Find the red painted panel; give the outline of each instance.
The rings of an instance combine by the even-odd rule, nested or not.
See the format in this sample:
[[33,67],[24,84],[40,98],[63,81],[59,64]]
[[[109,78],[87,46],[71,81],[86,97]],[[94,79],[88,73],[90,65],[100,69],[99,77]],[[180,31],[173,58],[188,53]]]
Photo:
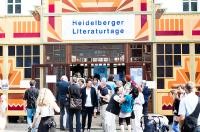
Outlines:
[[192,33],[192,35],[200,35],[200,30],[193,30]]
[[141,29],[143,26],[147,21],[147,15],[141,15]]
[[50,16],[48,17],[49,23],[53,28],[54,30],[55,26],[55,17],[54,16]]
[[141,3],[141,11],[147,11],[147,3]]
[[40,33],[14,33],[13,36],[15,38],[28,38],[31,37],[29,38],[36,37],[40,37]]
[[0,33],[0,38],[5,38],[5,33]]
[[49,4],[49,13],[51,13],[55,12],[55,5],[53,4]]
[[24,110],[24,106],[22,106],[16,105],[18,106],[12,105],[8,105],[8,110]]
[[181,35],[179,36],[183,35],[183,31],[156,31],[156,36],[178,36]]

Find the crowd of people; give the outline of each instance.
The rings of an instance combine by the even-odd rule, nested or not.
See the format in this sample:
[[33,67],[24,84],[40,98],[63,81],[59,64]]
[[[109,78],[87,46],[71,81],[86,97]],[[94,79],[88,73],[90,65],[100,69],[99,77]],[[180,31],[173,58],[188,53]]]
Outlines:
[[[73,132],[73,115],[76,115],[76,132],[86,132],[84,131],[90,132],[92,120],[92,117],[96,118],[97,113],[100,113],[101,123],[102,128],[106,132],[116,131],[116,117],[119,118],[119,125],[122,132],[126,131],[125,130],[125,126],[127,126],[129,132],[133,131],[136,132],[143,132],[140,124],[140,120],[143,114],[147,115],[148,111],[148,100],[151,93],[146,85],[146,81],[142,80],[141,84],[137,84],[131,79],[130,75],[125,75],[125,82],[119,81],[114,81],[113,75],[111,75],[107,78],[98,78],[98,76],[94,76],[93,78],[82,79],[84,78],[77,79],[79,78],[73,76],[71,81],[68,81],[67,76],[62,76],[60,81],[57,84],[57,94],[56,98],[60,106],[61,111],[60,116],[60,129],[63,130],[67,129],[71,132]],[[82,98],[82,109],[72,109],[69,107],[70,103],[70,97],[75,98]],[[66,111],[67,117],[63,118],[65,113]],[[87,124],[86,123],[86,118],[88,119]],[[62,123],[66,121],[66,124]],[[126,125],[124,124],[126,121]]]
[[[28,132],[56,132],[56,123],[54,118],[55,112],[60,113],[60,130],[72,132],[74,131],[73,126],[73,120],[74,114],[76,117],[76,132],[90,132],[93,117],[96,118],[98,113],[100,114],[101,122],[102,129],[106,132],[116,132],[116,118],[120,119],[119,120],[119,125],[122,132],[124,132],[127,125],[128,132],[134,131],[135,132],[142,132],[142,129],[140,125],[140,119],[142,115],[148,113],[148,99],[150,95],[150,91],[146,85],[146,81],[142,81],[141,84],[137,84],[131,79],[130,75],[125,75],[125,82],[119,81],[114,81],[113,75],[111,75],[107,78],[99,78],[97,75],[92,78],[77,78],[76,76],[72,77],[70,81],[68,80],[67,76],[63,75],[56,84],[56,94],[55,96],[49,88],[36,88],[36,80],[30,80],[30,87],[25,92],[24,97],[26,109],[27,117],[28,128]],[[72,99],[81,99],[81,107],[78,109],[71,108]],[[6,112],[2,109],[1,109],[1,114]],[[1,104],[2,107],[4,106],[2,101]],[[3,95],[2,100],[5,100]],[[1,116],[3,118],[5,114]],[[126,125],[124,124],[126,121]]]
[[[127,129],[130,132],[141,132],[143,131],[140,120],[143,115],[148,115],[148,106],[149,98],[151,94],[151,90],[146,86],[146,81],[144,80],[139,84],[132,80],[130,75],[125,75],[125,82],[119,81],[114,81],[114,78],[111,74],[108,78],[99,78],[95,76],[92,78],[78,78],[74,76],[70,81],[68,79],[64,74],[56,84],[57,88],[55,97],[49,88],[36,88],[36,81],[31,79],[30,84],[30,88],[26,90],[24,96],[24,100],[26,100],[26,104],[28,129],[29,132],[36,132],[34,131],[43,132],[56,132],[56,123],[54,119],[55,112],[60,113],[60,129],[68,131],[73,132],[73,120],[74,114],[76,117],[76,132],[90,132],[93,117],[96,118],[98,112],[99,114],[100,112],[101,124],[102,127],[105,132],[116,132],[116,123],[118,123],[122,132],[123,132]],[[199,98],[195,93],[195,85],[191,82],[189,82],[184,85],[180,85],[175,89],[171,90],[170,92],[174,99],[173,110],[174,115],[172,127],[172,131],[176,132],[180,132],[185,119],[195,111],[199,116],[199,111],[195,110],[200,108],[200,102]],[[75,109],[71,107],[72,99],[77,99],[81,100],[81,107]],[[148,119],[144,117],[144,126],[148,124]],[[200,118],[198,115],[197,126],[200,125]],[[6,98],[2,95],[2,99],[1,106],[4,106],[2,101]],[[196,132],[200,131],[200,127],[195,127]],[[2,107],[1,112],[6,109]],[[5,117],[5,114],[1,116]]]

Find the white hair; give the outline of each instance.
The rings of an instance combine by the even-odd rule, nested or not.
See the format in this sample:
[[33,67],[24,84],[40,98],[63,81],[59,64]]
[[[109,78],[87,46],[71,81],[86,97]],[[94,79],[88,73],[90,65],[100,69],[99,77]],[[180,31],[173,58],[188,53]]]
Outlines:
[[66,75],[63,75],[61,78],[61,80],[68,82],[68,79]]

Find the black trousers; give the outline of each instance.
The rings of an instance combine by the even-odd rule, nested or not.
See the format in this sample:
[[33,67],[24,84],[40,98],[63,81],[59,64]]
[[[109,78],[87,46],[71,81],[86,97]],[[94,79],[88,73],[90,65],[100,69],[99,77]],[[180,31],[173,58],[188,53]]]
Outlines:
[[147,125],[148,121],[148,102],[146,102],[143,104],[143,109],[144,121],[145,127]]
[[123,125],[124,120],[125,120],[127,125],[130,125],[131,118],[130,117],[120,118],[119,116],[119,125]]
[[84,107],[82,111],[82,128],[84,131],[86,122],[87,115],[88,116],[88,120],[87,129],[90,129],[91,127],[92,117],[94,109],[94,107]]

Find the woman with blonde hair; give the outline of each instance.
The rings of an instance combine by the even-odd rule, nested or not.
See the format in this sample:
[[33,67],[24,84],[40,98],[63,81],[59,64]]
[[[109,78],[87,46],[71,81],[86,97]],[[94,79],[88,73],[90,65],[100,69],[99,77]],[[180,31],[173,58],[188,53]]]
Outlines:
[[54,109],[56,112],[60,112],[60,108],[58,106],[55,101],[56,101],[54,96],[52,92],[47,88],[42,88],[41,90],[40,88],[39,95],[37,101],[37,105],[36,112],[33,123],[32,127],[34,128],[38,118],[41,117],[40,124],[39,122],[38,132],[55,132],[56,126],[54,118]]

